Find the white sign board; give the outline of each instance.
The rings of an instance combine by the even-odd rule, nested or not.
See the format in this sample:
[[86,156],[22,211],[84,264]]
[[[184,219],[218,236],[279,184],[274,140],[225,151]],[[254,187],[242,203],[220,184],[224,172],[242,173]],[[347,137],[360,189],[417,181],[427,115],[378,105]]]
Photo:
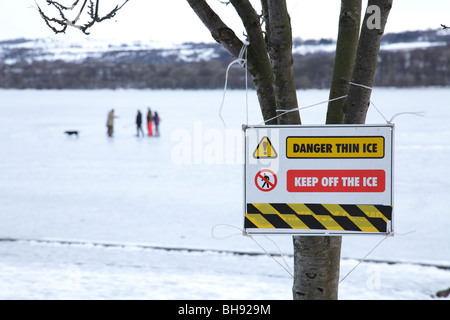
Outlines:
[[315,126],[299,125],[297,126],[251,126],[245,128],[244,206],[245,214],[244,228],[248,234],[306,234],[313,235],[360,234],[388,234],[393,232],[392,216],[393,200],[392,178],[393,144],[394,125],[337,125]]

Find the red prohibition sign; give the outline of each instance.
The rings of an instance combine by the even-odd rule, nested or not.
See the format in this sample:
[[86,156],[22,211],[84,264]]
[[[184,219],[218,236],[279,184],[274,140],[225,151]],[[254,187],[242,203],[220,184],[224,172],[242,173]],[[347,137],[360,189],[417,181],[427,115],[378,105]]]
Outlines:
[[267,192],[273,190],[277,184],[277,177],[274,172],[268,169],[263,169],[265,170],[261,170],[256,174],[255,179],[255,184],[258,189],[264,192]]

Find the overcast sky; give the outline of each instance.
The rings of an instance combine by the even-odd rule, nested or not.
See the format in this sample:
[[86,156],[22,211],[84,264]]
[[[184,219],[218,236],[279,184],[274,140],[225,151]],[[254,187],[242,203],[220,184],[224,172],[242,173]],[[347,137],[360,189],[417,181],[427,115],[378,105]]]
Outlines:
[[[213,41],[209,33],[193,12],[185,0],[130,0],[120,12],[111,20],[106,21],[91,29],[91,38],[105,38],[109,39],[120,38],[136,40],[152,40],[166,42],[205,41],[209,42]],[[338,17],[340,5],[340,0],[288,0],[288,6],[291,16],[294,37],[300,37],[304,39],[336,38]],[[438,29],[441,23],[450,24],[450,0],[395,0],[389,19],[386,32],[397,32],[409,30]],[[29,38],[54,37],[54,33],[47,27],[35,8],[35,0],[0,0],[0,40],[11,39],[21,37]],[[231,5],[225,6],[217,0],[207,1],[242,40],[243,29]],[[56,35],[60,38],[77,39],[84,37],[79,31],[72,28],[65,34]],[[101,0],[103,4],[112,6],[124,0]],[[36,0],[43,8],[49,10],[44,0]],[[59,0],[60,3],[71,5],[75,0]],[[259,4],[260,0],[251,0],[255,5]],[[364,9],[367,1],[363,0]]]

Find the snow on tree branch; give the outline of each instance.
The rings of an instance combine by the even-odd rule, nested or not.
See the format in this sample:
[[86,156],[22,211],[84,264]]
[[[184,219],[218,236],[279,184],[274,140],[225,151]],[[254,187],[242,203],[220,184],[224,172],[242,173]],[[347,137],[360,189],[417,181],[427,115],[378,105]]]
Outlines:
[[87,30],[95,24],[114,17],[116,14],[129,0],[125,0],[121,5],[117,5],[109,12],[102,16],[99,15],[99,4],[100,0],[75,0],[72,5],[68,6],[52,0],[46,0],[47,5],[53,8],[55,15],[52,17],[45,13],[41,8],[35,0],[35,2],[39,13],[49,28],[57,34],[60,33],[65,33],[68,26],[74,27],[86,34],[90,34]]

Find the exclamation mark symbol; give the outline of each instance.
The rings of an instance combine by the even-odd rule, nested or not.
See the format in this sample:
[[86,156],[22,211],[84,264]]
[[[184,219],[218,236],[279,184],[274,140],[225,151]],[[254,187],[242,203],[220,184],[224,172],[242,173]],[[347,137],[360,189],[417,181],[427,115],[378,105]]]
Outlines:
[[254,152],[253,151],[253,156],[255,159],[264,158],[277,158],[277,153],[274,148],[271,142],[267,136],[264,136],[259,142]]

